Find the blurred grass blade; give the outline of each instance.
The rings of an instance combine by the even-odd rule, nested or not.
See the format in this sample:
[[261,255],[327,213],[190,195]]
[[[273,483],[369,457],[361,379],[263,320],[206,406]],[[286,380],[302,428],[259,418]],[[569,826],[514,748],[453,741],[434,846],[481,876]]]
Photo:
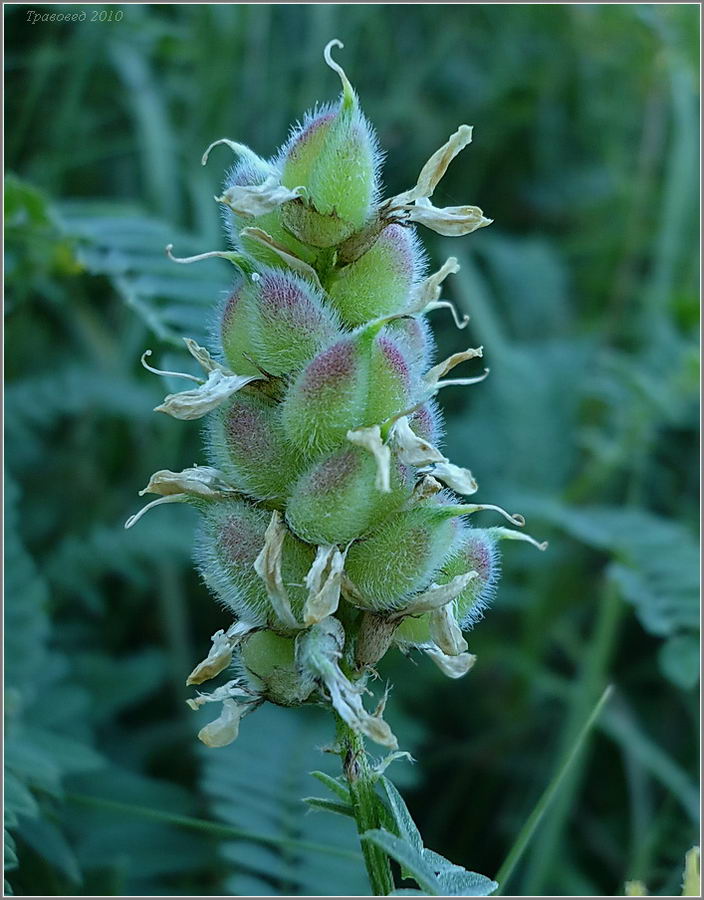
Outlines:
[[617,709],[610,708],[600,723],[600,729],[623,747],[628,747],[630,752],[671,794],[675,796],[696,826],[699,819],[699,793],[696,785],[684,769],[680,766],[657,744],[647,735],[634,719],[627,707],[622,706]]
[[317,853],[332,855],[361,862],[361,854],[335,846],[271,835],[260,834],[231,826],[190,816],[180,815],[157,809],[130,804],[99,797],[74,794],[67,794],[66,799],[74,803],[155,820],[177,826],[225,837],[236,838],[253,842],[310,851]]
[[510,877],[547,810],[552,800],[580,751],[590,732],[612,692],[613,688],[609,685],[598,700],[577,737],[564,762],[542,795],[520,832],[515,842],[498,872],[495,880],[500,884],[496,894],[502,894],[505,883]]

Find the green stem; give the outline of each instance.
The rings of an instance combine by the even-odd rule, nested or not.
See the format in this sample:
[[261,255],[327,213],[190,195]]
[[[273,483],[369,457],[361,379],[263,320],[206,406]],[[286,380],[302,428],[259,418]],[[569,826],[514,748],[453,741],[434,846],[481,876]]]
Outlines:
[[[371,829],[380,828],[382,824],[379,815],[379,804],[362,736],[355,732],[337,716],[337,733],[344,773],[348,783],[354,815],[360,837]],[[367,841],[360,841],[366,868],[373,894],[377,896],[386,896],[395,888],[388,857],[383,850]]]

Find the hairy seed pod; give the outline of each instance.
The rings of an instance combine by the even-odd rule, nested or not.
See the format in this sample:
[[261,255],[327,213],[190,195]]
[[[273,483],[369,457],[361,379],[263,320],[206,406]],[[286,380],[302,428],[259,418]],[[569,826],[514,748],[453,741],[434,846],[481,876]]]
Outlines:
[[479,620],[493,597],[500,577],[501,559],[497,542],[489,530],[481,529],[471,529],[464,538],[459,551],[443,568],[443,583],[466,571],[477,571],[477,578],[472,580],[457,599],[457,616],[463,628],[470,628]]
[[[469,529],[464,535],[458,551],[443,566],[436,579],[438,584],[446,584],[456,576],[473,571],[478,574],[458,596],[454,602],[454,608],[457,619],[463,630],[470,628],[480,619],[495,591],[500,575],[500,556],[496,541],[489,531],[481,529]],[[430,619],[427,614],[416,618],[408,618],[403,621],[396,632],[397,639],[417,643],[424,643],[431,640]]]
[[273,375],[288,375],[297,371],[321,350],[339,336],[339,319],[309,282],[293,273],[265,268],[257,280],[249,284],[247,302],[253,307],[250,332],[252,341],[251,354],[259,365]]
[[414,433],[419,437],[436,447],[441,442],[443,435],[443,424],[441,411],[436,401],[431,399],[418,408],[409,418],[409,424]]
[[455,551],[463,528],[460,522],[440,506],[422,504],[410,509],[402,511],[389,518],[369,537],[353,545],[349,550],[345,568],[365,607],[376,610],[398,608],[409,595],[427,588],[440,568]]
[[268,598],[263,584],[254,572],[253,565],[263,545],[265,533],[270,516],[266,511],[249,505],[242,501],[233,499],[203,503],[201,507],[203,515],[196,537],[195,556],[196,564],[205,583],[218,599],[240,619],[255,625],[265,625],[268,615]]
[[[299,241],[283,226],[280,208],[256,217],[235,214],[229,207],[225,207],[224,217],[226,229],[232,246],[248,253],[258,262],[279,268],[285,265],[280,256],[259,242],[240,234],[243,228],[255,226],[268,233],[277,243],[281,244],[299,258],[310,263],[315,259],[315,252]],[[224,183],[224,193],[231,187],[260,185],[268,178],[278,178],[280,173],[275,165],[258,157],[251,151],[238,161],[229,172]]]
[[286,435],[291,442],[305,452],[318,452],[332,449],[344,441],[347,431],[362,424],[365,414],[369,385],[369,362],[371,337],[354,335],[340,340],[316,356],[300,374],[290,387],[282,405],[282,419]]
[[426,316],[408,316],[391,321],[386,328],[403,349],[404,353],[414,369],[423,370],[430,365],[435,353],[435,345],[431,329]]
[[238,392],[207,417],[208,450],[211,462],[235,488],[257,499],[273,501],[278,508],[282,507],[291,485],[301,471],[303,463],[299,453],[287,441],[280,424],[278,405],[258,387],[251,385]]
[[410,494],[410,486],[406,472],[398,467],[391,471],[391,492],[385,493],[376,488],[377,464],[373,456],[365,449],[348,444],[340,449],[316,462],[301,477],[292,489],[286,512],[287,521],[292,530],[302,539],[311,543],[325,545],[346,543],[367,533],[403,503]]
[[270,631],[260,631],[254,633],[247,638],[243,645],[240,657],[255,686],[269,701],[282,706],[299,706],[307,699],[314,687],[314,682],[309,678],[301,677],[296,662],[294,638],[280,635]]
[[368,251],[355,261],[334,272],[327,286],[330,299],[341,315],[344,322],[352,326],[360,325],[372,319],[400,312],[407,306],[410,288],[417,278],[422,262],[417,240],[413,230],[394,224],[386,227]]
[[412,369],[399,343],[386,333],[385,329],[374,340],[371,351],[368,401],[363,424],[367,426],[381,423],[410,406],[414,379]]
[[[280,631],[281,626],[270,603],[264,583],[254,571],[254,564],[264,545],[265,533],[271,517],[271,512],[250,505],[244,501],[228,499],[199,503],[203,516],[196,540],[196,564],[206,584],[219,600],[234,613],[237,618],[255,625],[272,627]],[[294,616],[299,619],[307,596],[303,583],[315,555],[314,548],[304,544],[288,531],[284,540],[282,554],[282,577]]]
[[337,107],[325,107],[306,116],[302,125],[294,131],[280,153],[281,181],[288,189],[303,186],[307,189],[307,198],[286,203],[282,209],[283,222],[292,234],[306,244],[322,248],[335,246],[364,225],[370,215],[376,190],[379,153],[372,129],[360,110],[357,98],[347,79],[343,76],[343,91]]
[[253,312],[248,301],[249,287],[249,277],[242,275],[224,302],[219,317],[219,336],[225,360],[231,371],[241,375],[249,375],[260,374],[252,359],[252,340]]
[[314,358],[291,385],[282,405],[282,419],[288,439],[303,451],[312,454],[334,449],[344,441],[349,430],[380,424],[406,407],[412,394],[411,369],[400,346],[384,332],[385,320],[377,320],[337,342]]

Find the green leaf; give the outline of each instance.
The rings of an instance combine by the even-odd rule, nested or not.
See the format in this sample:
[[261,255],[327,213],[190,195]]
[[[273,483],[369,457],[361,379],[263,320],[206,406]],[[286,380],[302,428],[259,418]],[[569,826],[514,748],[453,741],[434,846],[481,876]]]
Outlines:
[[354,811],[352,805],[323,798],[309,797],[304,797],[301,801],[314,809],[323,810],[354,818]]
[[419,851],[423,850],[423,844],[421,836],[402,797],[391,781],[386,776],[380,779],[388,807],[391,812],[397,835]]
[[321,771],[314,771],[309,773],[327,787],[333,793],[346,803],[350,803],[350,792],[348,787],[342,783],[339,779]]
[[77,240],[77,257],[88,272],[106,276],[124,302],[138,313],[158,338],[182,348],[182,337],[189,336],[202,343],[207,339],[206,326],[214,304],[237,276],[232,266],[219,260],[207,260],[189,265],[178,265],[166,257],[164,247],[173,243],[177,255],[186,256],[216,248],[198,246],[198,240],[192,236],[177,232],[171,224],[150,218],[138,209],[97,202],[72,202],[61,204],[59,211],[65,232]]
[[26,732],[27,738],[32,741],[34,746],[44,751],[47,757],[65,773],[81,772],[103,768],[106,764],[106,759],[97,751],[80,741],[62,734],[38,728],[29,728]]
[[692,534],[684,525],[642,509],[632,508],[614,508],[598,506],[569,508],[558,504],[541,502],[536,513],[562,527],[578,539],[610,555],[614,559],[608,570],[625,599],[632,604],[643,627],[654,635],[669,636],[683,629],[698,629],[699,623],[698,546]]
[[699,680],[699,666],[700,662],[699,641],[696,635],[688,633],[673,635],[661,647],[658,656],[660,667],[664,675],[677,686],[685,690],[694,688]]
[[82,878],[76,857],[67,840],[53,822],[44,818],[20,819],[20,833],[24,841],[32,847],[35,852],[63,874],[72,882],[80,883]]
[[[338,763],[337,757],[322,757],[314,748],[329,744],[331,723],[318,709],[289,709],[265,705],[243,721],[237,741],[217,751],[202,750],[202,785],[214,818],[241,831],[264,837],[272,842],[266,851],[253,856],[251,842],[234,838],[221,842],[220,853],[227,863],[227,877],[223,884],[224,892],[231,894],[257,893],[269,895],[290,894],[365,894],[369,889],[355,826],[347,815],[302,815],[301,798],[309,778],[308,773],[330,758],[330,765]],[[335,779],[329,774],[330,781],[318,779],[329,786]],[[194,735],[199,725],[194,721],[192,726]]]
[[35,817],[38,813],[38,805],[33,795],[23,782],[18,779],[12,772],[6,769],[5,773],[4,788],[4,799],[6,812],[10,810],[15,814],[27,817]]
[[498,883],[480,874],[472,872],[453,866],[453,868],[437,874],[442,894],[453,896],[488,896],[498,889]]
[[5,828],[4,833],[4,870],[8,871],[16,868],[18,864],[15,841],[9,831]]
[[[391,816],[390,828],[395,832],[397,838],[410,849],[410,856],[406,852],[404,858],[415,861],[416,869],[409,865],[392,852],[386,850],[400,865],[403,878],[413,878],[423,887],[417,876],[419,872],[431,873],[437,880],[439,893],[454,896],[487,896],[497,888],[497,884],[485,876],[468,871],[462,867],[454,864],[434,851],[424,848],[421,836],[402,797],[391,781],[385,777],[380,779],[384,793],[387,808]],[[400,845],[395,845],[396,854],[400,853]],[[422,868],[418,870],[418,858]],[[381,829],[379,833],[386,833],[385,829]]]
[[418,884],[421,889],[431,896],[436,896],[442,893],[438,880],[431,866],[424,860],[422,851],[404,839],[382,829],[373,829],[362,834],[361,839],[373,843],[384,851],[402,867]]

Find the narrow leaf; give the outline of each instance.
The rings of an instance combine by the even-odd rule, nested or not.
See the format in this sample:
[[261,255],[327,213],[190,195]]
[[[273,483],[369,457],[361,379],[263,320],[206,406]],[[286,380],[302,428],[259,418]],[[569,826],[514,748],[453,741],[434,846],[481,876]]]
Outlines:
[[301,800],[312,808],[327,811],[349,817],[354,818],[354,811],[351,805],[349,804],[323,798],[310,797],[306,797]]
[[419,886],[427,895],[436,896],[442,894],[438,880],[431,868],[424,860],[421,852],[407,841],[384,830],[374,829],[363,834],[361,839],[372,843],[381,849],[397,862],[417,882]]
[[391,781],[384,776],[381,781],[387,804],[391,812],[395,826],[395,830],[398,836],[405,840],[419,852],[423,850],[423,844],[421,836],[401,795]]
[[328,774],[321,771],[316,771],[309,773],[314,777],[342,800],[347,803],[351,802],[349,789],[336,778]]

